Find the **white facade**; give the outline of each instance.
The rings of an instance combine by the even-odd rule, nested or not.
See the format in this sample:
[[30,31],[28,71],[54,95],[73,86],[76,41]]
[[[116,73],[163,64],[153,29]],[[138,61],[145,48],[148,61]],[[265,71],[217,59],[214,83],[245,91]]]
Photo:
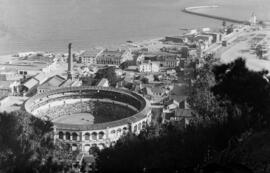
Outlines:
[[81,131],[77,131],[65,130],[57,129],[55,132],[55,139],[57,139],[61,141],[65,141],[67,143],[71,145],[73,150],[79,149],[83,152],[88,152],[91,147],[96,146],[100,149],[102,149],[116,144],[116,143],[122,136],[128,134],[126,133],[131,132],[137,135],[148,125],[150,124],[151,120],[151,110],[146,117],[136,122],[128,124],[125,124],[113,127],[108,127],[104,129],[97,130]]
[[88,56],[90,57],[86,56],[83,56],[85,57],[81,57],[81,63],[84,64],[88,65],[95,64],[96,64],[96,59],[97,58],[93,57]]
[[143,63],[139,65],[139,72],[159,72],[160,68],[160,64],[155,62],[146,62],[148,63]]

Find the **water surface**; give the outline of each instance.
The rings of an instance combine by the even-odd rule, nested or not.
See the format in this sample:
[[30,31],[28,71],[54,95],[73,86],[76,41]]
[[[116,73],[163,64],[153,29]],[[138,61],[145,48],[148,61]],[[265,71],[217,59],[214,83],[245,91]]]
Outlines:
[[40,50],[45,51],[61,51],[66,50],[66,46],[68,42],[73,42],[75,49],[86,49],[96,46],[115,46],[128,40],[132,40],[136,41],[169,35],[176,35],[182,32],[179,28],[210,27],[221,26],[221,21],[214,20],[183,13],[180,11],[185,7],[199,5],[210,5],[217,4],[222,6],[217,10],[210,10],[211,13],[244,19],[250,17],[252,10],[262,18],[269,18],[270,5],[268,0],[171,0],[74,0],[0,0],[0,54],[15,53],[21,51],[36,51]]

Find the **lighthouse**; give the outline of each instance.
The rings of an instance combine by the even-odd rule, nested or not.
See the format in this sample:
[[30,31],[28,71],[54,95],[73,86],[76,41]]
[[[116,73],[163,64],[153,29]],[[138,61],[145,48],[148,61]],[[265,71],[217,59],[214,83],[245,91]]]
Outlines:
[[251,17],[249,21],[251,23],[249,24],[253,26],[256,25],[257,21],[257,18],[254,12],[253,12]]

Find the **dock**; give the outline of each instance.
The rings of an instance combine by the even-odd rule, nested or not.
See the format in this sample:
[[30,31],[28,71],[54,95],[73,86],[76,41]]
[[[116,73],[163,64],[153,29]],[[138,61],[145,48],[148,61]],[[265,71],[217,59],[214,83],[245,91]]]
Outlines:
[[219,20],[235,23],[249,25],[250,23],[249,21],[239,20],[225,17],[213,15],[197,12],[193,11],[197,9],[208,8],[217,8],[220,6],[214,5],[211,6],[199,6],[191,7],[187,7],[182,10],[183,12],[199,16],[210,18],[214,19]]

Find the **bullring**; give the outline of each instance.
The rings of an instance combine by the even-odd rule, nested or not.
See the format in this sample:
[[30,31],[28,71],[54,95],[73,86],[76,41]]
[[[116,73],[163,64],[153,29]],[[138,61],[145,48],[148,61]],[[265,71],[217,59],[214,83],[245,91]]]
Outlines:
[[61,88],[35,95],[25,102],[24,107],[27,112],[41,119],[50,119],[54,125],[54,136],[55,140],[64,142],[72,146],[73,150],[79,149],[81,151],[86,152],[93,146],[97,146],[101,149],[115,144],[120,137],[128,132],[131,132],[137,134],[151,122],[151,112],[150,103],[145,98],[138,94],[133,92],[113,88],[93,87],[69,87],[67,88]]

